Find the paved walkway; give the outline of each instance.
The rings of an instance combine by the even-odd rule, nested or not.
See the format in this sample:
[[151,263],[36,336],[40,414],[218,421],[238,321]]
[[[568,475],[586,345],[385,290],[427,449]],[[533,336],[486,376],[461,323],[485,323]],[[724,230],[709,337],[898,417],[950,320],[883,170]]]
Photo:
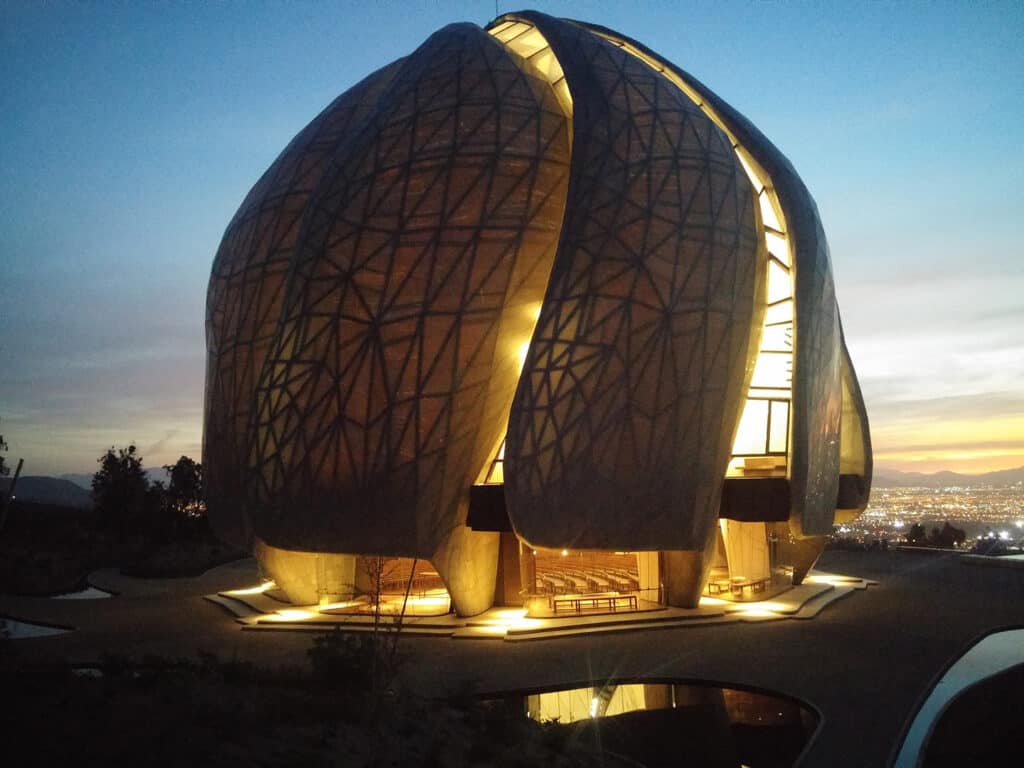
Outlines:
[[[901,732],[945,665],[994,627],[1024,627],[1024,570],[964,566],[954,557],[891,552],[828,552],[818,564],[822,570],[875,580],[880,584],[829,606],[811,621],[775,621],[655,630],[510,643],[415,636],[404,644],[408,659],[404,672],[407,683],[429,695],[473,685],[479,691],[526,688],[619,676],[674,677],[762,687],[795,696],[817,707],[824,715],[823,727],[802,762],[806,766],[883,766],[889,763]],[[0,597],[0,614],[78,627],[78,631],[55,637],[16,642],[25,662],[90,662],[105,652],[133,655],[192,656],[199,650],[270,665],[303,663],[310,640],[308,633],[241,631],[230,613],[201,597],[216,591],[251,586],[255,572],[250,562],[220,568],[197,579],[140,582],[102,571],[95,586],[121,593],[116,598],[101,601]]]
[[[833,602],[844,598],[854,591],[867,589],[870,583],[863,580],[813,571],[802,584],[760,601],[733,602],[706,596],[695,610],[647,604],[640,610],[601,610],[564,613],[560,616],[528,617],[524,608],[497,607],[470,618],[461,618],[449,613],[439,614],[433,608],[428,612],[417,612],[418,604],[412,604],[402,623],[402,632],[406,635],[446,636],[456,639],[486,639],[515,642],[650,629],[683,628],[725,623],[812,619]],[[270,584],[207,595],[207,599],[220,605],[236,616],[246,630],[278,631],[282,630],[323,632],[339,626],[347,631],[373,631],[374,619],[365,602],[342,602],[323,607],[314,605],[300,606],[282,602],[274,590],[263,589]],[[400,603],[395,603],[384,615],[386,621],[399,611]],[[447,609],[446,597],[441,610]]]

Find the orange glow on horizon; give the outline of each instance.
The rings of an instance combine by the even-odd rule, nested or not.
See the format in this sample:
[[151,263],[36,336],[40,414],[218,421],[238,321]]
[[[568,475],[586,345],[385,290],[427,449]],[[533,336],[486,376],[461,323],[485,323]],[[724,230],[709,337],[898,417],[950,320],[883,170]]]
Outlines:
[[981,450],[974,452],[967,450],[961,451],[895,452],[875,453],[876,470],[882,472],[888,470],[930,473],[945,471],[951,471],[963,474],[981,474],[997,471],[1024,467],[1024,449],[1014,449],[1010,451],[994,451]]
[[[1024,413],[1006,416],[992,416],[980,418],[947,418],[943,419],[871,422],[874,458],[877,468],[904,471],[932,472],[946,470],[970,474],[976,474],[1024,466]],[[871,409],[869,403],[868,410],[870,420]]]

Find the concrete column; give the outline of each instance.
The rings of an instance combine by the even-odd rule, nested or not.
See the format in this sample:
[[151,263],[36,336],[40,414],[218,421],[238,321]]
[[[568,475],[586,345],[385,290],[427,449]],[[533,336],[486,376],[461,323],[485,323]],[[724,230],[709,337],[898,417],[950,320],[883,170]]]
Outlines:
[[499,537],[499,550],[496,585],[495,590],[495,605],[518,607],[524,605],[520,559],[521,553],[521,545],[516,535],[511,532],[500,532]]
[[660,557],[658,551],[642,551],[636,553],[640,598],[652,602],[659,602],[663,597],[660,590],[661,578],[659,563]]
[[520,540],[519,543],[519,557],[520,579],[521,587],[526,595],[534,594],[537,588],[536,583],[536,560],[531,545]]
[[789,552],[793,567],[793,585],[800,585],[820,556],[824,549],[827,537],[823,536],[814,536],[802,539],[793,538],[788,547]]
[[351,599],[355,591],[356,573],[356,557],[350,554],[313,552],[281,549],[268,544],[256,537],[253,550],[263,572],[274,581],[292,603],[298,605],[314,605],[324,602],[334,602]]
[[697,608],[705,586],[717,543],[718,525],[711,525],[708,530],[703,548],[699,550],[671,550],[662,552],[662,562],[664,566],[663,582],[666,588],[667,603],[672,606],[687,608]]
[[451,530],[435,551],[431,561],[448,589],[452,605],[459,616],[465,617],[477,615],[491,608],[494,602],[500,539],[499,533],[474,531],[464,524]]

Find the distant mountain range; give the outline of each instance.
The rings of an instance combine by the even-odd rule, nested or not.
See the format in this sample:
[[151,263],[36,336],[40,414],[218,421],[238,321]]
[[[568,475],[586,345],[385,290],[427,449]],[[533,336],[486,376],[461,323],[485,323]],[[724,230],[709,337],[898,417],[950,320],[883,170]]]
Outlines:
[[[61,475],[60,479],[66,480],[91,492],[93,475],[89,474],[66,473]],[[151,468],[145,470],[146,475],[151,482],[156,481],[167,483],[169,479],[169,473],[161,467]]]
[[937,488],[954,486],[969,487],[1008,487],[1019,486],[1024,488],[1024,466],[1019,468],[1003,470],[979,474],[965,474],[948,471],[942,471],[933,473],[905,472],[894,470],[876,470],[871,484],[875,487],[918,487]]
[[[43,476],[20,476],[15,487],[15,498],[21,501],[81,509],[92,509],[93,503],[91,491],[85,490],[77,484],[66,479]],[[3,476],[0,480],[0,493],[6,494],[11,482],[12,478]]]
[[[93,505],[91,486],[93,475],[68,473],[59,477],[41,476],[20,476],[15,489],[15,496],[18,500],[31,503],[44,504],[82,509],[91,509]],[[161,467],[145,470],[150,481],[168,481],[168,473]],[[11,477],[0,477],[0,501],[6,493],[11,481]]]
[[91,491],[91,482],[94,475],[67,473],[60,476],[60,479],[66,480],[80,487]]

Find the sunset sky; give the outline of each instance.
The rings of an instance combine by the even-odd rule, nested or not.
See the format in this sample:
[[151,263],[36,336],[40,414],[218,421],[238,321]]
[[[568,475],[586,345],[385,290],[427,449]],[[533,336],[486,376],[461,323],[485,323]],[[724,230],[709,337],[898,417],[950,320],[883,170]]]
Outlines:
[[[294,134],[335,97],[371,71],[413,50],[434,30],[454,20],[486,24],[494,15],[495,2],[351,3],[5,3],[0,3],[0,429],[10,446],[8,462],[24,456],[27,475],[91,472],[104,447],[136,441],[149,467],[200,453],[205,344],[203,326],[206,283],[220,236],[248,190]],[[977,472],[1024,465],[1024,208],[1019,187],[1024,180],[1024,3],[535,3],[540,11],[598,22],[638,39],[698,78],[753,121],[790,159],[816,198],[828,236],[847,339],[867,403],[878,467]]]

